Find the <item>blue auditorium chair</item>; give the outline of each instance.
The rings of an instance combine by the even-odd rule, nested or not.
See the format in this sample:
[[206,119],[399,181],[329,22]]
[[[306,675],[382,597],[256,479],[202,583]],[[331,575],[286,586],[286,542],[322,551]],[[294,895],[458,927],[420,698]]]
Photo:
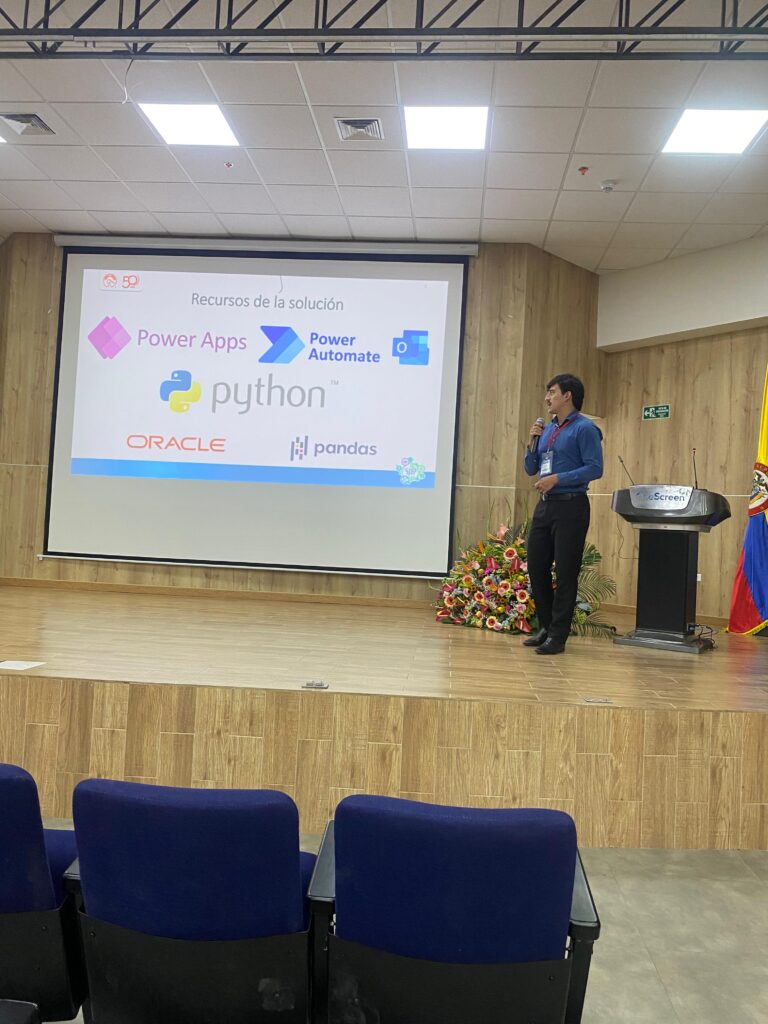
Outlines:
[[551,810],[503,809],[486,810],[439,806],[398,799],[360,795],[342,799],[326,832],[310,889],[314,920],[314,1022],[337,1024],[515,1024],[578,1024],[581,1018],[591,953],[600,925],[577,849],[575,824],[567,814]]
[[16,765],[0,764],[0,1000],[16,1001],[17,1007],[5,1005],[4,1014],[22,1014],[18,1002],[37,1003],[42,1021],[63,1020],[75,1017],[82,1002],[83,974],[73,901],[64,892],[63,873],[77,856],[74,833],[70,831],[43,829],[36,783],[29,773]]
[[86,780],[76,787],[72,804],[78,845],[82,937],[89,987],[89,1009],[95,1023],[117,1024],[258,1024],[263,1021],[305,1024],[308,1010],[309,917],[306,891],[316,857],[300,852],[297,807],[285,793],[268,790],[215,790],[174,788],[105,780]]

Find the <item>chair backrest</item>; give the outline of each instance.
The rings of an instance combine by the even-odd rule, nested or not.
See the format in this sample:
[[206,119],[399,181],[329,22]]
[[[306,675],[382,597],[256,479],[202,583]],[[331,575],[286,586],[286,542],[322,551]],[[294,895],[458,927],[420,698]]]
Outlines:
[[336,933],[339,937],[391,953],[424,960],[470,964],[517,963],[559,959],[564,957],[574,881],[577,830],[569,815],[553,810],[455,808],[384,797],[352,796],[341,801],[335,813]]
[[86,780],[75,787],[73,806],[85,910],[88,915],[148,935],[197,940],[241,939],[293,933],[304,930],[304,907],[300,876],[298,812],[289,796],[272,790],[203,790],[175,788],[105,780]]
[[16,765],[0,764],[0,914],[50,910],[58,906],[46,852],[37,788],[32,775]]

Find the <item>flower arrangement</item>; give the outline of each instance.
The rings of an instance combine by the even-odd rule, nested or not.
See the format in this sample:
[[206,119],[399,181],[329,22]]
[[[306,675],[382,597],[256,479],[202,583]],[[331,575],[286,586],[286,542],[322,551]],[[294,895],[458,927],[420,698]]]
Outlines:
[[487,539],[464,552],[442,584],[437,603],[437,620],[500,631],[530,633],[536,622],[535,610],[530,590],[525,539],[522,531],[514,531],[504,524],[493,534],[489,534]]
[[[503,523],[495,533],[489,533],[487,539],[464,551],[448,575],[442,582],[436,605],[438,621],[489,629],[499,632],[529,633],[539,627],[527,569],[527,535],[529,523],[527,521],[516,528]],[[577,600],[571,629],[574,634],[602,636],[613,635],[615,628],[595,616],[603,600],[615,593],[615,582],[598,568],[602,555],[593,544],[586,544],[578,582]]]

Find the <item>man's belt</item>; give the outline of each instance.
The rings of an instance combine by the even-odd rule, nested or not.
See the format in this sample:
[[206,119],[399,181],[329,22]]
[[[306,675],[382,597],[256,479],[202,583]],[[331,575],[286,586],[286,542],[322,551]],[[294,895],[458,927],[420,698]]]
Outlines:
[[568,501],[586,496],[586,492],[581,491],[579,492],[558,492],[560,493],[547,492],[541,496],[541,500],[546,501]]

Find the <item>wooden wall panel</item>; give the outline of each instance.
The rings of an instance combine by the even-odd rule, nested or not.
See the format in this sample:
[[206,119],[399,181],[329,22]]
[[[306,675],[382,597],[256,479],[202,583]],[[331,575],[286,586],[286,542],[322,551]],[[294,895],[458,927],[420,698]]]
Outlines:
[[[574,816],[584,846],[738,849],[768,849],[768,786],[765,773],[768,714],[747,712],[663,711],[494,701],[177,686],[169,684],[131,684],[0,676],[0,760],[22,764],[37,778],[44,815],[70,817],[72,788],[84,777],[95,776],[210,788],[266,787],[284,790],[297,801],[303,832],[319,833],[339,799],[352,793],[366,792],[477,807],[534,806],[561,809]],[[187,731],[164,731],[171,725]]]

